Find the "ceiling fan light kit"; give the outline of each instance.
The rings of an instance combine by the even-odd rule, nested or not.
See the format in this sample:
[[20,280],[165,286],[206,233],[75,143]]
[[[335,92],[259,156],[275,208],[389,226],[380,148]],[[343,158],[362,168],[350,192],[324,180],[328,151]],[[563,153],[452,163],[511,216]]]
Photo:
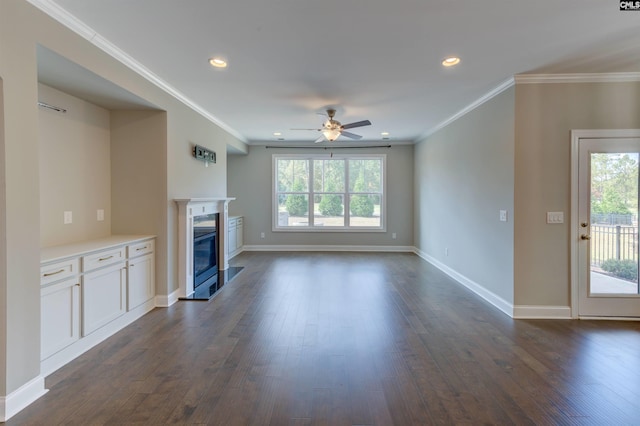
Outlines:
[[327,109],[328,120],[325,121],[320,129],[291,129],[294,130],[316,130],[321,132],[323,136],[319,137],[315,142],[316,143],[322,142],[325,140],[332,142],[339,138],[341,135],[349,138],[358,140],[362,138],[362,136],[349,132],[344,131],[347,129],[371,125],[370,120],[364,120],[343,125],[338,121],[334,119],[336,111],[333,109]]

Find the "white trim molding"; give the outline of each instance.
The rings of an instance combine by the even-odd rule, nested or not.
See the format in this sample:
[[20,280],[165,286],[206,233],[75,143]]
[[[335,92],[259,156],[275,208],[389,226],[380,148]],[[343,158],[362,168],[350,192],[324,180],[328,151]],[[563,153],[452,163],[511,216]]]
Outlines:
[[623,72],[621,73],[593,73],[539,74],[521,74],[514,76],[515,84],[532,84],[555,83],[604,83],[627,82],[636,82],[640,81],[640,72]]
[[415,253],[420,257],[442,271],[460,284],[464,286],[482,298],[507,315],[513,318],[513,305],[499,296],[472,280],[440,262],[431,256],[416,248]]
[[520,305],[515,305],[513,311],[513,319],[572,319],[571,312],[571,308],[568,306],[542,306]]
[[155,306],[157,307],[161,307],[165,308],[170,306],[177,302],[179,297],[179,289],[177,289],[170,294],[168,295],[157,295],[155,298]]
[[345,252],[349,251],[354,252],[408,252],[413,253],[416,249],[411,246],[366,246],[344,245],[243,245],[243,251],[262,251],[299,252]]
[[433,134],[477,108],[511,87],[514,85],[514,78],[509,78],[487,93],[451,116],[419,136],[416,140],[418,143],[424,140]]
[[5,422],[13,416],[32,403],[48,392],[45,388],[45,384],[44,377],[40,375],[25,384],[15,391],[4,397],[0,397],[0,422]]

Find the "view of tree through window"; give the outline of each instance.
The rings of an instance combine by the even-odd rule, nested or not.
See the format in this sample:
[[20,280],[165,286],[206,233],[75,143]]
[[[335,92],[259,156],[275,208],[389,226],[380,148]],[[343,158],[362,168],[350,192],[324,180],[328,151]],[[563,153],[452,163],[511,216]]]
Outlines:
[[639,294],[640,290],[638,283],[638,262],[639,258],[638,241],[638,194],[639,162],[638,153],[591,153],[591,188],[590,261],[592,273],[606,273],[619,279],[619,286],[613,290],[609,287],[593,290],[592,292]]
[[290,156],[274,155],[274,220],[276,229],[296,228],[301,229],[383,229],[384,195],[384,155],[358,156],[347,155],[343,156]]

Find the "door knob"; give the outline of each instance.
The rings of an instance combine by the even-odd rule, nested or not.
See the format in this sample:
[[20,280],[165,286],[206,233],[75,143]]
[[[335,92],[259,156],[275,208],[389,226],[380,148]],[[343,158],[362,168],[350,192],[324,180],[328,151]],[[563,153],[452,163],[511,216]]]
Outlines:
[[590,240],[591,238],[591,236],[587,234],[582,234],[580,238],[583,240]]

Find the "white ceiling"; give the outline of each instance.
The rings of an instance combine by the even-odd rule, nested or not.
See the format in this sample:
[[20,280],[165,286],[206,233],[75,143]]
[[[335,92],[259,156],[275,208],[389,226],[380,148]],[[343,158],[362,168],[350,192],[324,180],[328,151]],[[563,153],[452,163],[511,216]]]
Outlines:
[[[331,106],[337,109],[336,118],[343,123],[368,119],[374,124],[351,130],[372,142],[381,142],[381,132],[390,132],[390,141],[415,141],[449,118],[518,73],[640,72],[640,12],[620,11],[618,0],[600,0],[323,0],[29,0],[63,15],[67,12],[97,33],[95,37],[111,43],[180,95],[249,143],[277,143],[273,132],[280,131],[286,142],[314,141],[318,133],[289,129],[319,127],[324,118],[316,114]],[[226,57],[230,65],[224,71],[210,67],[207,60],[216,54]],[[447,55],[457,55],[463,60],[456,68],[444,69],[440,63]]]

